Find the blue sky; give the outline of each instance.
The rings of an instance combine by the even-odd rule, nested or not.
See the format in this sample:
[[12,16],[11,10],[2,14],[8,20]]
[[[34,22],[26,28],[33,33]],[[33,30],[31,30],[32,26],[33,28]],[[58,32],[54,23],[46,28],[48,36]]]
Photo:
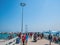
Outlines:
[[[25,30],[25,25],[28,25],[28,31],[46,31],[50,29],[51,30],[60,30],[60,0],[23,0],[23,2],[27,3],[26,4],[26,6],[24,8],[24,32]],[[0,0],[0,31],[3,32],[13,32],[11,31],[16,32],[21,31],[21,14],[22,16],[21,11],[22,11],[21,8],[20,4],[22,1],[22,0]]]

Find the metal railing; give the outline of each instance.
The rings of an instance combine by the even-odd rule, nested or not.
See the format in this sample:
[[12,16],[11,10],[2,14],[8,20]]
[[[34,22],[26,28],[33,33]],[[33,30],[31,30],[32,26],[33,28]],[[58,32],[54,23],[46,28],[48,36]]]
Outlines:
[[19,37],[14,37],[16,38],[11,39],[7,41],[6,41],[4,45],[14,45],[16,43],[16,39]]

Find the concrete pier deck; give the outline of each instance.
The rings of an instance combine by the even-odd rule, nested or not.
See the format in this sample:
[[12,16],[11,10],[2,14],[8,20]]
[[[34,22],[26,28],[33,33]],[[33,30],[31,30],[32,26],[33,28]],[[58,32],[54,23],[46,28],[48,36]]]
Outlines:
[[[32,42],[32,39],[29,38],[28,40],[28,44],[26,45],[49,45],[49,40],[43,39],[41,39],[36,42]],[[4,43],[7,41],[2,41],[4,42],[0,41],[0,45],[6,45]],[[52,41],[51,45],[58,45],[60,44],[53,43]],[[21,45],[21,43],[17,44],[14,45]],[[11,45],[12,45],[12,44],[11,43]]]
[[[37,42],[32,42],[31,38],[30,40],[29,38],[28,43],[27,45],[49,45],[49,41],[45,39],[38,40]],[[58,45],[60,44],[56,44],[52,42],[51,45]],[[20,44],[14,44],[17,45],[22,45]]]

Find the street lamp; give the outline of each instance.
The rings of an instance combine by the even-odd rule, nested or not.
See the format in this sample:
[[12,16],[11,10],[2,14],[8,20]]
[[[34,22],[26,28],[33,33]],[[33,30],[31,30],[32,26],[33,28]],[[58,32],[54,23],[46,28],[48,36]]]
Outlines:
[[25,33],[29,32],[28,31],[28,25],[25,25]]
[[20,3],[20,5],[22,8],[22,22],[21,29],[21,33],[23,33],[23,7],[27,6],[26,5],[25,3]]

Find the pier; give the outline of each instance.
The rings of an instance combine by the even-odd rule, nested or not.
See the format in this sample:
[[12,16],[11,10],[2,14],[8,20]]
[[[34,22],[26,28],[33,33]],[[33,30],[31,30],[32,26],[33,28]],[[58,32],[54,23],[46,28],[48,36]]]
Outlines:
[[[28,40],[28,44],[26,45],[49,45],[49,40],[43,39],[41,39],[36,42],[32,42],[32,39],[29,38]],[[13,39],[2,42],[0,42],[0,45],[21,45],[21,41],[19,44],[16,44],[16,38],[19,38],[17,37],[13,38]],[[60,45],[58,44],[57,44],[53,42],[52,41],[51,45]]]
[[[49,41],[45,39],[38,40],[37,42],[32,42],[32,39],[30,39],[29,38],[28,43],[27,45],[49,45]],[[51,45],[58,45],[60,44],[56,44],[52,42]],[[21,43],[19,44],[14,44],[17,45],[21,45]]]

